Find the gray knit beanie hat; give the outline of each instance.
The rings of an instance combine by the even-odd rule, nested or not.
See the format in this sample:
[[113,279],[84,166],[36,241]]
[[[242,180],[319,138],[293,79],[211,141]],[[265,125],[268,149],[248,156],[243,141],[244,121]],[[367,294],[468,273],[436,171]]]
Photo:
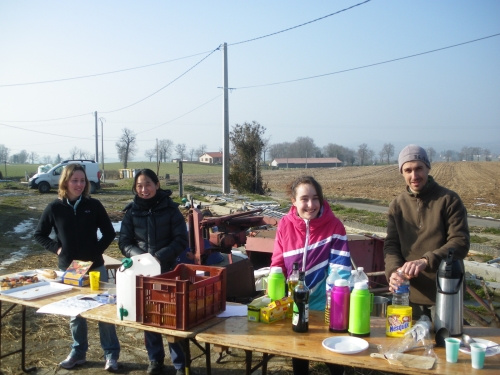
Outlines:
[[400,153],[398,158],[399,170],[402,174],[402,167],[404,163],[411,161],[421,161],[426,164],[429,169],[431,168],[430,162],[426,152],[422,147],[412,144],[410,144],[404,148]]

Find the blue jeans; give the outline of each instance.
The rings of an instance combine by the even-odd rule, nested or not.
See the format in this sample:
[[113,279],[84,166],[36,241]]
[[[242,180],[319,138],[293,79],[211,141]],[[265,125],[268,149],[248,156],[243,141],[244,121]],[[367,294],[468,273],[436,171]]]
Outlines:
[[[84,359],[88,350],[88,331],[86,319],[79,316],[70,318],[70,328],[73,340],[72,348],[70,356],[77,359]],[[118,360],[120,352],[120,346],[116,332],[115,325],[107,323],[100,322],[98,323],[99,329],[101,346],[104,352],[105,359],[113,359]],[[100,272],[100,281],[107,282],[108,280],[108,274],[104,265],[92,270]]]
[[[144,331],[145,345],[148,355],[150,361],[155,361],[163,363],[165,356],[165,351],[164,349],[162,335],[159,333],[147,331]],[[172,362],[176,370],[179,370],[185,368],[185,356],[181,346],[179,343],[168,343],[170,353]]]

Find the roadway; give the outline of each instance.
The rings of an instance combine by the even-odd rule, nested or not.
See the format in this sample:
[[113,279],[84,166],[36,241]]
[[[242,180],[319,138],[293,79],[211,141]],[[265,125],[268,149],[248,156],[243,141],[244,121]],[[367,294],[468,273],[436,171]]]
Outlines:
[[[381,206],[365,203],[354,202],[344,201],[337,201],[334,203],[337,203],[347,207],[352,208],[374,212],[383,213],[388,213],[388,207]],[[487,219],[483,219],[475,217],[468,215],[468,224],[471,226],[483,227],[500,228],[500,220]]]

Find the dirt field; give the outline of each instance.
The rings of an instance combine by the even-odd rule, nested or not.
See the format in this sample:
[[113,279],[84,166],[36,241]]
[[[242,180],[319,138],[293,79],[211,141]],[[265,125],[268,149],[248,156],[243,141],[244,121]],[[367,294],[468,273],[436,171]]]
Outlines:
[[[305,174],[311,174],[322,184],[326,198],[343,200],[356,199],[363,199],[388,204],[392,199],[403,191],[405,185],[396,165],[335,168],[301,169],[279,170],[272,171],[268,170],[263,171],[263,180],[271,190],[272,193],[284,192],[288,183],[295,177]],[[500,219],[500,162],[441,162],[432,164],[431,174],[439,184],[457,192],[464,202],[469,212],[483,216],[494,215]],[[204,175],[203,179],[221,185],[221,177]],[[200,177],[186,176],[187,180],[202,181]]]

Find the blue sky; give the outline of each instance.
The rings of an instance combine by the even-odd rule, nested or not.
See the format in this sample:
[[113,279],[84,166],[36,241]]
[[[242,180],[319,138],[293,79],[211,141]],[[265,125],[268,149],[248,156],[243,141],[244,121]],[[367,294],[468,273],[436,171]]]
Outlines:
[[[14,154],[24,149],[42,156],[59,154],[64,158],[74,146],[95,153],[94,110],[104,119],[104,151],[106,160],[116,160],[115,142],[125,127],[137,133],[139,151],[133,160],[145,160],[144,151],[154,147],[156,138],[185,144],[189,150],[205,143],[210,151],[218,151],[222,144],[222,75],[222,54],[219,50],[206,57],[223,42],[228,43],[229,87],[234,88],[229,95],[229,124],[257,121],[265,127],[272,143],[292,142],[298,137],[312,137],[318,146],[335,143],[354,148],[364,142],[377,153],[385,142],[392,142],[398,150],[411,142],[440,150],[479,145],[500,153],[500,36],[399,61],[301,81],[243,89],[245,87],[286,81],[341,71],[433,50],[500,33],[500,1],[424,1],[374,0],[346,11],[295,29],[246,43],[234,44],[302,24],[363,2],[359,1],[95,1],[82,1],[1,1],[0,9],[0,142]],[[98,74],[163,62],[174,61],[112,74],[40,84],[24,84]],[[116,111],[148,96],[173,81],[170,85],[149,98],[126,109]],[[78,116],[62,120],[38,121]],[[179,78],[202,59],[201,63]]]

